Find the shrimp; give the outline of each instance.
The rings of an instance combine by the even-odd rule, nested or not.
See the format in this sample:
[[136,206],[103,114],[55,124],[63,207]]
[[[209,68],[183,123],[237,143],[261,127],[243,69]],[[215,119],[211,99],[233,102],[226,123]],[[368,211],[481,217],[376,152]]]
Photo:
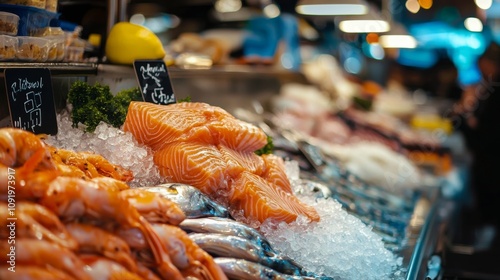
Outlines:
[[162,239],[168,236],[173,236],[184,243],[189,259],[189,267],[181,271],[186,278],[191,277],[202,279],[212,279],[223,280],[227,278],[221,268],[217,265],[209,254],[203,250],[192,240],[190,238],[188,234],[178,227],[164,224],[154,224],[153,228]]
[[100,174],[105,175],[103,176],[109,177],[126,182],[132,181],[134,177],[132,171],[126,169],[118,165],[112,164],[100,155],[86,152],[81,152],[80,154],[84,159],[88,161],[96,167]]
[[120,264],[113,261],[100,256],[94,255],[85,254],[78,257],[91,269],[88,270],[93,279],[113,279],[142,280],[142,277],[128,270]]
[[104,176],[127,182],[133,180],[133,176],[132,172],[120,166],[112,164],[102,156],[100,155],[87,152],[77,152],[53,147],[49,147],[51,153],[54,158],[59,164],[72,166],[79,169],[89,178],[94,178]]
[[54,168],[50,168],[42,170],[36,170],[41,161],[45,160],[45,148],[39,148],[21,167],[15,168],[10,167],[0,164],[0,201],[7,201],[10,195],[15,194],[16,200],[26,200],[39,198],[43,195],[48,187],[50,182],[59,175],[58,171]]
[[122,181],[113,178],[107,177],[97,177],[90,180],[93,181],[104,187],[112,188],[118,191],[126,190],[130,188],[127,184]]
[[141,276],[143,279],[148,280],[161,280],[159,277],[145,266],[140,263],[138,263],[138,270],[137,274]]
[[[167,234],[160,229],[162,228],[157,228],[156,224],[153,224],[153,227],[165,246],[166,249],[173,264],[180,270],[188,268],[190,264],[185,244],[175,236]],[[134,246],[136,250],[136,258],[149,267],[153,267],[153,257],[149,249],[145,244],[145,239],[143,235],[139,232],[135,230],[130,229],[126,230],[123,230],[118,233],[124,235],[125,241],[131,242]]]
[[0,266],[0,279],[17,279],[40,279],[63,280],[72,280],[76,279],[61,271],[50,267],[45,268],[37,266],[29,265],[15,265],[15,272],[10,271],[8,270],[10,266]]
[[[15,261],[16,265],[32,265],[46,268],[51,267],[62,271],[70,275],[76,279],[83,280],[87,280],[91,279],[90,275],[86,272],[84,263],[71,251],[68,249],[47,241],[41,240],[19,238],[15,240]],[[7,242],[0,242],[0,262],[4,263],[9,261],[9,254],[12,248]]]
[[135,262],[132,258],[129,246],[123,240],[116,236],[97,227],[81,224],[71,223],[66,225],[66,228],[74,239],[78,242],[80,253],[97,253],[117,262],[132,272],[137,272],[137,267]]
[[73,177],[73,174],[77,176],[74,177],[80,177],[80,172],[76,171],[79,170],[88,178],[100,177],[100,175],[96,167],[84,159],[79,153],[63,149],[59,149],[51,146],[49,149],[51,154],[54,159],[58,164],[60,169],[63,169],[62,165],[67,165],[72,167],[65,169],[68,171],[68,175]]
[[7,203],[0,203],[0,238],[7,238],[9,235],[9,230],[7,226],[10,223],[9,218],[17,218],[15,225],[16,231],[16,237],[23,238],[23,237],[49,241],[71,250],[76,250],[78,247],[78,243],[73,239],[59,219],[59,218],[46,208],[38,204],[29,202],[17,202],[15,210],[9,210]]
[[[188,234],[181,229],[175,226],[163,224],[153,224],[153,228],[157,234],[162,240],[166,247],[172,261],[181,271],[184,277],[191,276],[198,279],[227,279],[221,269],[214,261],[210,255],[203,250],[191,240]],[[151,254],[147,248],[145,239],[141,232],[135,229],[120,229],[116,233],[127,242],[131,248],[135,249],[137,258],[143,263],[148,266],[152,266],[152,259]]]
[[85,215],[95,218],[104,219],[115,221],[122,226],[140,229],[154,254],[159,273],[164,277],[170,279],[183,279],[182,275],[172,263],[161,241],[152,228],[152,227],[127,200],[120,197],[119,193],[116,189],[104,187],[95,182],[82,180],[77,178],[65,177],[57,177],[50,185],[45,195],[40,201],[40,203],[56,213],[61,218],[68,220],[79,218]]
[[156,223],[166,223],[174,225],[178,225],[186,218],[183,211],[179,207],[178,205],[156,193],[150,192],[137,188],[135,189],[129,189],[120,192],[120,196],[125,199],[137,209],[141,215],[145,217],[149,222]]
[[45,168],[54,168],[54,162],[51,160],[50,153],[46,148],[45,143],[33,133],[21,129],[13,128],[2,128],[0,131],[0,163],[9,167],[19,167],[25,164],[33,155],[36,152],[41,148],[45,150],[43,159],[39,163]]

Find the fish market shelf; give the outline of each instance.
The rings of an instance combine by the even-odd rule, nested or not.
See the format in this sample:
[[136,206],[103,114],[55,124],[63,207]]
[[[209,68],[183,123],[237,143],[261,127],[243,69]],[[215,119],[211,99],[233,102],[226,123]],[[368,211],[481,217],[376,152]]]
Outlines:
[[[208,68],[182,68],[175,66],[168,66],[168,71],[172,79],[181,78],[231,78],[251,78],[255,77],[259,78],[263,76],[268,76],[276,78],[282,81],[290,81],[308,83],[305,77],[301,72],[282,69],[277,69],[272,67],[264,66],[234,65],[225,65],[221,66],[215,66]],[[134,75],[132,66],[125,66],[105,64],[100,64],[98,67],[98,72],[100,75],[113,74],[119,74]]]
[[4,70],[11,68],[47,68],[51,71],[51,75],[56,76],[78,76],[97,75],[97,64],[93,63],[54,62],[54,63],[47,62],[41,63],[15,62],[2,62],[0,65],[0,76],[3,76]]

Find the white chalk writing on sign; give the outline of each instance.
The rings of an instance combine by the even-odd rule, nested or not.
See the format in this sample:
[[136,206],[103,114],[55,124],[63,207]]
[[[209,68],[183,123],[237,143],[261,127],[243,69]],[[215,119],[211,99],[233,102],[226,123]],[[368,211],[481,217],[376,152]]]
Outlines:
[[17,82],[11,84],[11,92],[13,101],[16,101],[16,97],[17,93],[21,92],[26,90],[39,89],[43,88],[43,79],[41,76],[40,79],[35,81],[30,81],[26,78],[19,78]]
[[141,66],[140,69],[142,76],[145,80],[150,78],[154,80],[157,86],[159,87],[161,86],[159,77],[161,73],[166,73],[166,69],[164,64],[163,64],[159,66],[151,66],[149,63],[145,66]]

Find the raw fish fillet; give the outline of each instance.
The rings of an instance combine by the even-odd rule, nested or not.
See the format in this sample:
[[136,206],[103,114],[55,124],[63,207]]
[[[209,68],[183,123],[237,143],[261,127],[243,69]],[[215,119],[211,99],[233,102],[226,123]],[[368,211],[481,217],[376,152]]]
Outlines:
[[291,194],[293,193],[290,182],[286,174],[285,164],[282,158],[272,154],[261,155],[265,165],[265,170],[262,177],[271,183],[281,188],[282,190]]
[[288,223],[294,222],[299,215],[303,215],[314,221],[319,221],[320,218],[315,209],[302,203],[298,198],[256,175],[248,172],[243,172],[232,184],[232,195],[229,204],[231,211],[244,210],[243,215],[248,218],[255,219],[261,223],[269,218],[279,221],[284,221]]
[[241,151],[234,150],[222,145],[219,145],[218,148],[222,155],[223,159],[227,164],[227,172],[232,178],[236,178],[240,173],[244,171],[248,171],[252,173],[257,175],[261,175],[265,169],[264,160],[253,152],[249,152]]
[[165,106],[142,102],[131,102],[123,129],[132,133],[138,142],[148,146],[154,150],[154,162],[158,167],[161,175],[165,177],[171,182],[176,182],[194,186],[214,200],[228,207],[235,213],[243,213],[245,220],[262,222],[270,218],[276,221],[292,222],[301,214],[314,221],[318,221],[319,217],[315,209],[302,203],[293,194],[286,174],[283,159],[270,155],[262,157],[253,153],[267,144],[267,135],[259,128],[235,118],[222,109],[203,103],[178,103]]
[[153,160],[158,167],[161,175],[166,177],[170,182],[179,182],[194,186],[206,194],[209,195],[222,190],[227,189],[227,177],[226,173],[227,165],[217,147],[212,145],[202,144],[190,142],[176,142],[168,144],[162,149],[154,154]]
[[234,149],[253,152],[263,147],[267,144],[267,136],[257,127],[239,120],[235,118],[224,110],[220,108],[203,103],[194,103],[188,102],[172,104],[167,106],[143,102],[131,102],[127,114],[123,129],[132,133],[139,143],[146,145],[154,150],[158,150],[167,144],[179,141],[189,141],[215,145],[222,144]]

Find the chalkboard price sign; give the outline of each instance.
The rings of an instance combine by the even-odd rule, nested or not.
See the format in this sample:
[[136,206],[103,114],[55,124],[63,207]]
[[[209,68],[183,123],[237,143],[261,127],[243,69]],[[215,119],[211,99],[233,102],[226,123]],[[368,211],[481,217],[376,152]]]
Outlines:
[[5,70],[4,74],[9,106],[11,121],[13,127],[20,128],[38,134],[49,134],[53,135],[57,134],[57,123],[54,99],[52,88],[50,71],[46,68],[10,68]]
[[144,100],[147,102],[164,105],[176,103],[176,100],[166,65],[162,60],[136,60],[134,63],[134,67],[139,84]]

